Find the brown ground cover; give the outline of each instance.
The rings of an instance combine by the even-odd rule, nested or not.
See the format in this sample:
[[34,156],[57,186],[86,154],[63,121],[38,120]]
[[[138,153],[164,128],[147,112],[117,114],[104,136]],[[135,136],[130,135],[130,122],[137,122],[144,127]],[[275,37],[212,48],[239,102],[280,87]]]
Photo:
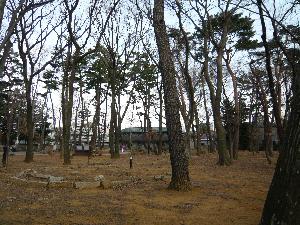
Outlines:
[[[58,155],[36,155],[33,163],[27,164],[23,162],[24,156],[11,156],[7,170],[0,169],[0,225],[44,225],[48,224],[59,225],[99,225],[110,224],[123,225],[132,224],[191,225],[197,224],[202,225],[258,225],[267,191],[274,171],[274,163],[270,166],[262,153],[252,154],[248,152],[241,152],[239,160],[229,167],[220,167],[216,165],[217,154],[203,154],[199,156],[193,156],[190,162],[190,174],[193,184],[193,190],[185,193],[167,190],[171,172],[169,159],[168,155],[157,156],[153,155],[134,155],[133,169],[129,169],[129,155],[123,155],[117,160],[110,159],[109,155],[98,156],[90,160],[90,164],[88,166],[86,156],[73,156],[72,165],[65,166]],[[64,177],[65,183],[61,184],[46,185],[42,183],[28,182],[12,178],[26,169],[33,169],[39,173]],[[104,184],[104,189],[99,188],[74,189],[71,184],[78,181],[94,181],[94,176],[103,175],[105,179]]]

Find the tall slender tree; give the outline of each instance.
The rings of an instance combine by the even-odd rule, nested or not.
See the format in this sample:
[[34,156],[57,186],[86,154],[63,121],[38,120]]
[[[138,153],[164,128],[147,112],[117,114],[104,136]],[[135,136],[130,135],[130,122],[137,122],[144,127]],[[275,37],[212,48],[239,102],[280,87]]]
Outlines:
[[[27,147],[25,159],[25,162],[33,162],[33,146],[34,124],[33,116],[34,104],[34,100],[35,98],[33,89],[34,79],[40,76],[41,74],[46,68],[49,65],[53,62],[54,58],[51,58],[47,61],[42,61],[42,56],[46,50],[45,44],[49,39],[50,36],[56,29],[60,24],[60,20],[53,24],[50,23],[53,18],[55,9],[47,5],[42,8],[34,9],[31,10],[30,13],[21,18],[19,22],[18,27],[15,31],[18,47],[20,57],[22,61],[22,76],[24,83],[26,96],[27,114]],[[33,42],[31,39],[32,35],[36,34],[35,35],[39,36]],[[45,16],[40,16],[41,12],[45,12]]]
[[263,44],[265,51],[265,62],[269,85],[270,92],[271,96],[274,114],[277,128],[278,136],[281,144],[282,143],[283,143],[284,132],[282,123],[280,106],[278,100],[278,96],[276,95],[275,88],[274,78],[271,65],[271,55],[270,48],[269,44],[267,40],[267,32],[263,11],[262,4],[262,0],[257,0],[257,5],[259,12],[260,19],[262,31],[262,35],[261,36]]
[[284,148],[280,152],[275,171],[269,190],[265,203],[261,220],[260,225],[284,224],[289,225],[295,225],[300,223],[300,206],[299,202],[300,198],[300,125],[300,106],[299,102],[300,96],[300,74],[299,59],[295,67],[297,75],[293,77],[292,87],[293,95],[291,103],[291,112],[289,116],[285,139],[284,140]]
[[178,94],[176,90],[175,69],[170,48],[164,16],[164,0],[154,0],[153,19],[153,23],[156,41],[158,49],[159,55],[160,70],[162,75],[164,93],[165,111],[169,142],[169,148],[172,171],[171,181],[169,185],[169,189],[182,190],[188,190],[191,188],[191,184],[189,174],[189,161],[185,149],[184,139],[180,119]]

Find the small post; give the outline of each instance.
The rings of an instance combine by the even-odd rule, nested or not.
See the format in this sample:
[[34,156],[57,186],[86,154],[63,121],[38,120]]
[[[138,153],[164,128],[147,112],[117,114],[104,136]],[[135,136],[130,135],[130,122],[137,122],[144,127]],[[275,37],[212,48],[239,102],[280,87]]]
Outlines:
[[130,169],[132,169],[133,163],[133,158],[134,157],[130,156]]
[[9,151],[9,147],[5,144],[4,146],[3,144],[3,148],[2,163],[3,167],[7,168],[8,157]]

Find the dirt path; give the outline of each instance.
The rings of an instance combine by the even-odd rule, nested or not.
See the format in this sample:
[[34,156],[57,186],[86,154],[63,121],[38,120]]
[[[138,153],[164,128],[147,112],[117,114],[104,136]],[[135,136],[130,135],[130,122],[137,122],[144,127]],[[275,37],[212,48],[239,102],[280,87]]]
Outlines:
[[[9,167],[7,171],[1,169],[0,174],[0,225],[44,225],[48,224],[75,225],[109,224],[124,225],[158,224],[165,225],[172,224],[185,225],[189,224],[214,225],[258,225],[267,190],[269,186],[275,165],[268,165],[263,154],[253,155],[247,152],[242,152],[239,160],[229,167],[219,167],[215,164],[217,155],[210,154],[204,154],[200,156],[193,156],[190,163],[190,174],[194,186],[192,191],[183,193],[166,190],[171,174],[169,159],[167,155],[160,156],[134,155],[134,168],[129,170],[129,155],[122,155],[120,160],[113,160],[107,155],[94,158],[87,165],[87,156],[75,156],[72,160],[72,165],[64,166],[59,156],[37,155],[34,163],[28,164],[23,163],[24,156],[18,155],[10,157]],[[49,184],[23,181],[11,178],[28,169],[32,169],[41,174],[49,174],[53,176],[62,176],[65,180],[63,184]],[[104,175],[104,189],[95,188],[76,189],[72,187],[75,182],[95,182],[94,177]]]

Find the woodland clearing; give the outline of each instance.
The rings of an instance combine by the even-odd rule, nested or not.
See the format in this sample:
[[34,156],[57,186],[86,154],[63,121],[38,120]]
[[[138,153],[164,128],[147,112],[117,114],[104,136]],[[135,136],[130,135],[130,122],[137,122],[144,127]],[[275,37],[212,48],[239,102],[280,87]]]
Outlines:
[[[88,162],[87,156],[73,156],[71,165],[63,165],[63,161],[58,154],[51,155],[35,155],[33,163],[23,163],[24,156],[18,155],[10,156],[7,170],[0,169],[0,225],[7,225],[55,225],[75,225],[134,224],[138,225],[145,224],[212,225],[257,225],[260,219],[263,206],[276,163],[268,164],[263,152],[253,154],[247,151],[242,151],[239,156],[239,160],[235,161],[231,166],[223,167],[216,165],[217,159],[217,154],[203,154],[199,156],[193,155],[190,161],[190,175],[193,185],[192,191],[186,192],[171,191],[167,189],[171,174],[171,168],[168,154],[158,155],[134,154],[133,159],[133,168],[129,169],[129,154],[121,155],[121,159],[111,159],[108,154],[94,157]],[[60,183],[50,183],[20,180],[15,178],[16,175],[29,169],[33,170],[40,174],[63,177],[64,181]],[[75,182],[95,182],[94,178],[101,175],[104,179],[103,183],[104,187],[74,188]],[[274,162],[277,155],[275,152]]]

